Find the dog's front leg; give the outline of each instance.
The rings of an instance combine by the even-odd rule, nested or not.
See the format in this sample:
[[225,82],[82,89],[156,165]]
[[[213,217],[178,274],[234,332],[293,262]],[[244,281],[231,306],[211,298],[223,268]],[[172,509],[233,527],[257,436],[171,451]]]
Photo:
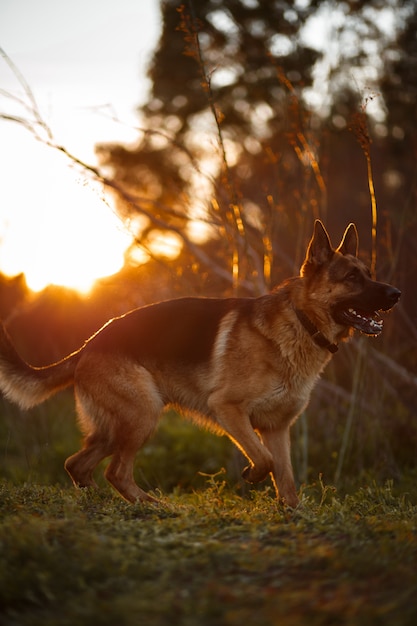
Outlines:
[[298,505],[299,501],[296,490],[291,460],[290,445],[290,434],[289,427],[274,431],[267,430],[259,431],[264,444],[272,454],[273,462],[272,476],[278,499],[288,506],[294,508]]
[[260,439],[253,429],[250,419],[242,404],[234,404],[222,402],[218,399],[212,398],[210,403],[210,407],[215,414],[217,422],[229,437],[247,458],[251,463],[243,472],[244,479],[252,483],[256,483],[265,479],[273,470],[273,458],[271,453],[262,443]]

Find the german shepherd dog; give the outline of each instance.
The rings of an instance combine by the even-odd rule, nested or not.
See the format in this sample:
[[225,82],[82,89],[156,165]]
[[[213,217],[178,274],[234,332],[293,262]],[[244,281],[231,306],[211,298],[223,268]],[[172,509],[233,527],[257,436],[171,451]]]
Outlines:
[[358,239],[355,224],[349,224],[338,248],[333,250],[325,226],[317,219],[300,275],[283,282],[270,294],[254,298],[180,298],[142,307],[109,321],[78,350],[56,363],[43,367],[31,367],[20,358],[2,325],[0,332],[0,388],[8,398],[26,409],[40,403],[60,390],[73,385],[79,422],[85,436],[83,449],[67,459],[65,467],[76,487],[94,487],[93,471],[104,458],[112,457],[105,473],[107,480],[129,502],[156,500],[138,486],[133,477],[135,455],[155,430],[159,416],[166,405],[173,405],[219,434],[226,434],[250,461],[242,475],[249,483],[257,483],[271,474],[278,498],[289,507],[296,507],[298,502],[290,455],[290,427],[306,406],[315,383],[340,342],[348,338],[355,329],[369,335],[379,335],[384,324],[376,311],[392,309],[400,297],[400,291],[392,286],[372,280],[369,270],[357,256]]

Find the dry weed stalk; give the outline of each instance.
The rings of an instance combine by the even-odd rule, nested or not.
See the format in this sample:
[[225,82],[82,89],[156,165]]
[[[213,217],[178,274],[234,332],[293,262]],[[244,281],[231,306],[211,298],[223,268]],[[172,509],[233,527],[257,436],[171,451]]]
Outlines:
[[371,228],[372,240],[371,263],[371,273],[374,280],[376,276],[377,245],[376,247],[377,235],[377,207],[372,168],[371,153],[371,145],[372,141],[370,137],[366,110],[369,103],[373,100],[374,95],[365,98],[359,109],[352,117],[352,129],[363,151],[367,165],[367,177],[371,203],[371,210],[372,224]]
[[216,126],[217,139],[221,155],[223,176],[228,196],[228,207],[224,212],[221,208],[221,203],[215,202],[220,212],[225,230],[232,247],[232,271],[233,289],[237,293],[240,281],[240,268],[243,257],[248,254],[247,241],[245,234],[245,228],[241,205],[231,173],[229,164],[221,125],[224,118],[223,113],[215,101],[211,80],[212,74],[207,69],[199,37],[200,26],[196,17],[192,0],[188,0],[188,12],[183,4],[178,9],[180,16],[180,29],[184,34],[186,45],[184,54],[195,59],[198,65],[201,76],[201,85],[207,97],[207,101]]

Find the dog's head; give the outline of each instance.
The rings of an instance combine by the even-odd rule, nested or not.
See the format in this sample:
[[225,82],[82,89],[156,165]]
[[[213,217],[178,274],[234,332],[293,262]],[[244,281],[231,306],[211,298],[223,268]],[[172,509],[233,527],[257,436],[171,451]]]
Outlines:
[[388,311],[398,302],[401,292],[393,286],[373,280],[367,266],[357,257],[358,249],[358,235],[355,225],[351,224],[347,227],[338,249],[333,249],[327,231],[320,220],[316,220],[313,235],[307,250],[306,258],[301,269],[301,275],[305,277],[310,284],[311,292],[326,302],[333,320],[340,325],[358,330],[363,333],[370,335],[379,335],[383,328],[383,322],[377,311]]

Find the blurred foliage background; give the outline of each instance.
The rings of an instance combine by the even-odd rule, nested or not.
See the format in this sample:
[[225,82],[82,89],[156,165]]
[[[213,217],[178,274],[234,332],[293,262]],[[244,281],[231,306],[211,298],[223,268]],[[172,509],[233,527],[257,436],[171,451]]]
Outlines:
[[[260,295],[299,270],[315,217],[323,219],[336,245],[349,221],[355,222],[359,231],[362,257],[369,265],[375,257],[378,279],[392,283],[403,291],[401,302],[387,319],[381,339],[357,338],[338,353],[315,391],[311,404],[293,429],[295,471],[300,483],[313,479],[321,472],[338,486],[368,474],[380,479],[401,477],[415,468],[417,445],[417,299],[416,295],[417,175],[417,3],[398,0],[341,2],[257,0],[166,0],[161,3],[162,33],[149,67],[152,88],[147,102],[138,112],[138,140],[135,145],[97,144],[97,176],[111,189],[118,212],[136,237],[122,273],[99,282],[88,297],[52,287],[37,295],[28,292],[23,276],[0,279],[0,312],[23,358],[35,365],[47,364],[75,349],[108,318],[142,304],[183,295]],[[54,482],[65,480],[62,461],[79,446],[72,397],[63,393],[59,398],[25,415],[1,399],[0,462],[2,475],[18,481],[30,479]],[[239,484],[241,461],[227,441],[199,431],[170,413],[163,418],[161,430],[142,452],[137,472],[141,484],[166,490],[195,488],[204,479],[197,472],[213,473],[225,467],[233,484]],[[375,190],[376,212],[372,212],[372,185]]]

